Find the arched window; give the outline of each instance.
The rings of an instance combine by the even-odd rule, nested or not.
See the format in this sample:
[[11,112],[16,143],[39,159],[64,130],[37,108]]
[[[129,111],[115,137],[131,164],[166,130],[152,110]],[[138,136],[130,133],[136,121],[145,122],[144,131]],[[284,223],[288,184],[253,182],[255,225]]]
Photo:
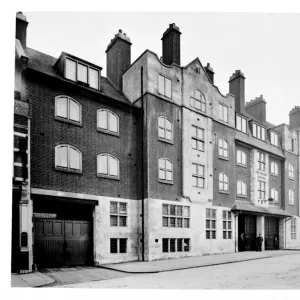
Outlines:
[[237,150],[237,164],[241,165],[246,166],[247,162],[246,156],[245,152],[241,150]]
[[97,111],[97,125],[98,129],[114,133],[119,134],[119,119],[117,115],[111,111],[109,110],[103,109],[101,109]]
[[224,158],[228,158],[228,143],[222,138],[221,137],[218,141],[219,156]]
[[278,164],[273,161],[271,163],[271,174],[276,175],[278,175]]
[[173,174],[173,168],[172,163],[169,159],[165,158],[160,158],[159,161],[159,179],[167,181],[172,181],[173,177],[172,172]]
[[82,170],[82,155],[80,151],[74,147],[69,145],[59,145],[55,147],[55,167],[62,168],[70,170]]
[[228,192],[228,177],[224,172],[220,172],[222,173],[219,173],[219,191],[223,191]]
[[278,191],[274,188],[272,188],[271,191],[271,199],[272,197],[274,202],[278,202]]
[[119,160],[113,156],[109,154],[101,154],[97,156],[97,171],[98,175],[113,177],[115,178],[119,178]]
[[204,96],[200,91],[196,90],[194,91],[194,95],[195,96],[191,97],[191,106],[195,108],[204,112],[206,111],[206,102]]
[[294,201],[294,192],[291,188],[289,191],[289,204],[295,205],[293,204],[295,204]]
[[170,120],[166,117],[162,116],[158,118],[158,137],[165,140],[172,141],[172,124]]
[[240,180],[237,183],[237,195],[240,196],[246,196],[247,194],[247,186],[244,181]]
[[75,121],[73,122],[81,123],[81,105],[74,99],[67,96],[57,96],[55,99],[55,116],[68,120]]

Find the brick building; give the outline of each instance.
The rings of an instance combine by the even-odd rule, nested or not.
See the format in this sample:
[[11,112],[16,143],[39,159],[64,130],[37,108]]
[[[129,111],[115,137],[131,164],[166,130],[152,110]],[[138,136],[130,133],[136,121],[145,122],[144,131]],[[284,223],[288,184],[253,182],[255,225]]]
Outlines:
[[16,21],[16,61],[14,134],[15,138],[14,150],[12,264],[14,270],[31,270],[35,268],[64,265],[97,264],[135,260],[150,260],[241,251],[239,237],[242,232],[246,237],[245,250],[255,250],[255,238],[259,232],[264,236],[266,249],[274,249],[274,238],[278,236],[280,249],[300,247],[299,213],[300,109],[296,107],[290,112],[290,124],[275,126],[266,121],[266,101],[260,97],[245,104],[245,75],[237,70],[229,80],[229,93],[223,96],[214,84],[214,72],[210,65],[203,67],[198,57],[186,66],[180,66],[180,29],[172,23],[162,36],[162,59],[148,49],[131,64],[131,43],[129,37],[120,30],[109,43],[107,49],[107,78],[101,75],[101,67],[65,52],[56,58],[27,47],[26,40],[28,22],[22,13],[18,13]]

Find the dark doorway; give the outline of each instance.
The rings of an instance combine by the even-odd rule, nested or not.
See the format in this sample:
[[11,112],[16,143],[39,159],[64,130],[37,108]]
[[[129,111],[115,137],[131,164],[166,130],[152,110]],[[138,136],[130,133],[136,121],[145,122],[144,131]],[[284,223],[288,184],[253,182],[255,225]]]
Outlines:
[[11,234],[12,238],[11,243],[11,272],[16,273],[20,272],[20,267],[19,263],[20,259],[20,224],[19,215],[20,207],[21,191],[19,190],[13,190],[12,209],[12,230]]
[[265,250],[275,250],[275,238],[276,236],[279,241],[279,223],[277,218],[267,217],[265,217]]
[[[255,251],[256,249],[256,216],[241,214],[238,218],[238,225],[239,245],[239,251]],[[244,240],[242,241],[240,237],[243,232],[244,234]]]

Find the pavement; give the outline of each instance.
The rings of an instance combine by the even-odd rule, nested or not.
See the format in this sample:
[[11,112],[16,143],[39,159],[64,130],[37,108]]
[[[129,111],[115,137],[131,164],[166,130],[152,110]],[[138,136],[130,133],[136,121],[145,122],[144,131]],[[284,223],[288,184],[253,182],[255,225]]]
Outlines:
[[242,252],[225,254],[221,254],[205,256],[199,256],[173,259],[145,262],[137,261],[114,264],[108,264],[97,267],[84,267],[62,268],[43,269],[29,274],[11,274],[11,287],[37,287],[59,285],[84,282],[97,281],[128,276],[131,274],[152,273],[156,273],[196,268],[219,265],[262,259],[280,256],[299,254],[300,250],[278,250],[279,251],[247,252]]

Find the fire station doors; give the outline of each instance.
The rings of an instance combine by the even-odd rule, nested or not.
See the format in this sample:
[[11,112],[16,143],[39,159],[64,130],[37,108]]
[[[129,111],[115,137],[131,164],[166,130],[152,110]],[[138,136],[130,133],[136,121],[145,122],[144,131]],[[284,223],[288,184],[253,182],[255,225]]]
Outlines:
[[35,234],[34,251],[34,262],[37,264],[38,268],[45,267],[49,267],[79,265],[84,265],[91,264],[93,255],[92,234],[92,223],[87,221],[61,220],[39,219],[35,219],[34,230]]
[[275,244],[275,238],[276,236],[279,240],[279,223],[277,218],[265,217],[264,224],[265,222],[265,232],[264,236],[265,240],[265,250],[274,250],[276,245]]

